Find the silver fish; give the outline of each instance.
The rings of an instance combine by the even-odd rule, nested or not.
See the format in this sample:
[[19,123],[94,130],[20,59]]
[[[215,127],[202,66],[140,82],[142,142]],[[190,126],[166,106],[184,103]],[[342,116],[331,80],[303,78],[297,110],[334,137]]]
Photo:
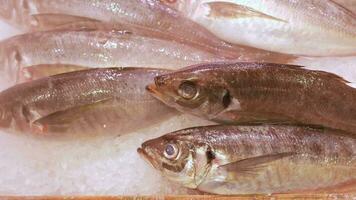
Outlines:
[[268,58],[271,63],[274,59],[276,62],[290,60],[295,58],[294,56],[284,55],[244,46],[232,45],[218,38],[204,28],[181,15],[180,13],[162,4],[157,0],[100,0],[73,0],[69,1],[65,0],[51,0],[47,1],[37,0],[0,0],[0,17],[11,22],[18,25],[36,29],[46,27],[55,27],[78,22],[101,22],[113,24],[122,23],[148,30],[161,37],[168,38],[171,40],[189,45],[194,47],[226,58],[235,59],[251,59],[261,61]]
[[222,59],[222,58],[204,51],[176,42],[153,37],[149,37],[140,33],[134,33],[124,30],[120,31],[116,30],[61,30],[31,33],[13,37],[4,41],[0,42],[0,69],[1,77],[8,80],[12,83],[35,79],[26,72],[26,67],[42,65],[41,70],[46,70],[45,64],[49,70],[62,66],[63,72],[66,72],[66,66],[72,65],[95,68],[106,67],[144,67],[167,68],[175,69],[195,63],[208,62]]
[[156,76],[167,71],[162,69],[136,68],[109,68],[107,69],[94,69],[78,71],[48,77],[17,85],[6,90],[0,93],[0,128],[12,132],[43,134],[66,134],[83,133],[88,134],[109,133],[122,134],[128,131],[146,127],[173,116],[177,113],[149,95],[144,87]]
[[183,112],[193,114],[200,117],[222,123],[237,123],[243,121],[256,121],[267,122],[314,124],[356,133],[356,89],[348,85],[346,80],[334,74],[321,71],[308,70],[300,66],[267,63],[239,62],[237,63],[213,63],[196,65],[155,77],[155,83],[150,84],[147,88],[153,95],[167,104]]
[[[63,24],[75,21],[83,21],[98,20],[103,22],[118,23],[126,23],[148,28],[164,34],[169,35],[175,40],[182,42],[183,41],[201,48],[206,49],[218,54],[223,55],[235,54],[232,46],[215,37],[206,30],[193,22],[184,18],[177,12],[161,4],[156,0],[103,0],[99,1],[95,0],[74,0],[70,1],[62,0],[52,0],[48,1],[36,0],[1,0],[0,16],[14,24],[18,24],[21,26],[29,26],[36,27],[42,20],[51,21],[56,24]],[[36,17],[38,13],[43,16]]]
[[266,125],[241,125],[239,126],[214,126],[190,128],[174,132],[145,142],[138,151],[149,163],[171,181],[181,184],[189,188],[197,189],[201,191],[218,194],[240,194],[320,192],[356,191],[356,138],[346,135],[339,131],[302,126]]
[[178,0],[174,1],[166,0],[161,0],[166,4],[178,10],[190,19],[200,24],[212,32],[217,36],[231,43],[245,45],[276,52],[308,56],[345,56],[356,55],[356,14],[348,10],[331,0],[222,0]]

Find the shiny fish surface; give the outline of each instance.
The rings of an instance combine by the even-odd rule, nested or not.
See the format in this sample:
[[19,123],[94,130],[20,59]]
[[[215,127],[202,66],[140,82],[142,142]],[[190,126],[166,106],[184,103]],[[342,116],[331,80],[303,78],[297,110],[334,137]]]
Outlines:
[[122,134],[129,130],[142,128],[163,120],[177,113],[154,98],[145,90],[145,86],[157,75],[168,71],[161,69],[137,68],[109,68],[107,69],[94,69],[72,72],[53,76],[17,85],[0,93],[0,128],[13,132],[41,134],[62,134],[83,133],[87,134],[108,133]]
[[348,85],[346,81],[335,75],[327,72],[308,70],[299,66],[262,63],[243,63],[218,63],[197,65],[173,72],[161,75],[155,78],[155,83],[148,86],[148,90],[156,97],[172,107],[184,112],[193,114],[197,116],[222,123],[232,123],[257,121],[261,122],[296,123],[319,125],[356,133],[356,90]]
[[321,129],[303,126],[267,125],[241,125],[239,126],[214,126],[190,128],[174,132],[152,140],[147,141],[137,150],[152,166],[158,170],[168,179],[188,187],[206,192],[218,194],[231,194],[284,193],[322,191],[334,192],[339,191],[356,191],[356,138],[348,136],[334,130]]
[[157,0],[73,0],[69,1],[65,0],[51,0],[47,1],[37,0],[27,0],[23,1],[17,0],[0,0],[0,17],[13,23],[23,26],[29,26],[35,30],[50,27],[56,27],[73,23],[102,22],[114,24],[127,24],[145,29],[162,38],[167,38],[174,41],[192,46],[201,50],[210,52],[221,57],[243,60],[264,61],[283,63],[296,59],[294,56],[280,54],[267,51],[244,46],[232,45],[223,41],[215,36],[207,30],[194,22],[185,18],[178,12],[166,6]]
[[[345,56],[356,55],[356,15],[338,4],[331,0],[239,0],[225,0],[221,1],[213,0],[181,0],[175,1],[163,0],[161,1],[181,11],[184,15],[208,29],[219,37],[229,42],[282,53],[311,56]],[[349,4],[355,0],[349,0]]]
[[[155,0],[73,0],[69,1],[65,0],[51,0],[47,1],[37,0],[1,0],[0,16],[10,22],[24,26],[29,26],[35,27],[42,22],[33,15],[40,14],[53,14],[42,18],[47,21],[52,19],[56,24],[60,24],[62,19],[64,24],[68,22],[79,21],[97,20],[105,22],[116,23],[126,23],[148,28],[167,35],[178,41],[190,44],[221,55],[228,55],[235,57],[236,53],[234,48],[230,45],[217,38],[206,30],[193,22],[184,18],[177,12]],[[52,15],[57,13],[58,16]]]
[[110,67],[144,67],[167,68],[175,69],[189,65],[204,62],[220,60],[220,58],[214,55],[186,45],[153,37],[147,37],[143,35],[125,31],[93,30],[75,30],[71,31],[65,30],[57,30],[59,31],[37,32],[16,36],[7,40],[0,42],[0,73],[2,78],[6,78],[13,83],[22,81],[23,77],[30,80],[33,78],[26,74],[26,67],[42,65],[42,70],[45,70],[43,65],[53,66],[68,65],[84,66],[93,68]]

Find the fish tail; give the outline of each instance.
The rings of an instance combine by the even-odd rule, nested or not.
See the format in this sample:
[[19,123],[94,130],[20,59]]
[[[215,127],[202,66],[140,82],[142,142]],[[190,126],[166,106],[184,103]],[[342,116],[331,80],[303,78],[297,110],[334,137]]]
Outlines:
[[259,49],[251,47],[235,45],[233,45],[233,48],[230,49],[234,50],[234,52],[230,54],[230,58],[231,58],[242,61],[251,62],[266,62],[270,63],[287,64],[294,63],[299,57],[295,55],[290,54],[286,54]]

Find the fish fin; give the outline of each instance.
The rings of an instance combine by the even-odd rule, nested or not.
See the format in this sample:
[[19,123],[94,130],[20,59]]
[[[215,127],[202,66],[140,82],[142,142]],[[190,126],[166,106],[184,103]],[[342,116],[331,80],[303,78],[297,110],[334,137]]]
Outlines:
[[72,127],[70,125],[81,119],[84,118],[92,112],[94,111],[101,110],[109,108],[112,108],[113,104],[117,100],[114,98],[110,98],[102,100],[93,103],[75,107],[60,111],[55,112],[39,119],[38,119],[31,124],[31,128],[32,132],[43,134],[54,133],[52,132],[59,133],[65,132]]
[[295,155],[297,153],[291,152],[286,152],[284,153],[280,153],[268,155],[259,156],[245,159],[234,162],[219,166],[218,168],[234,174],[238,173],[240,175],[238,176],[245,175],[256,175],[256,173],[266,167],[265,164],[281,159]]
[[245,6],[233,3],[225,2],[208,2],[210,3],[205,3],[209,6],[210,10],[208,17],[219,18],[240,18],[255,17],[272,20],[281,22],[288,23],[288,22],[282,19],[277,18],[258,11],[252,8]]
[[23,68],[20,71],[17,79],[17,83],[21,82],[25,82],[34,80],[45,77],[69,72],[78,71],[88,69],[90,69],[87,67],[75,65],[59,64],[42,64],[40,65],[36,65]]
[[[97,23],[101,21],[95,19],[84,17],[71,15],[61,14],[33,14],[35,15],[31,15],[31,16],[35,22],[35,23],[31,24],[31,29],[35,31],[42,30],[50,30],[55,29],[68,28],[65,26],[70,26],[73,28],[79,29],[81,23],[82,24],[86,24]],[[78,25],[74,24],[78,23]]]

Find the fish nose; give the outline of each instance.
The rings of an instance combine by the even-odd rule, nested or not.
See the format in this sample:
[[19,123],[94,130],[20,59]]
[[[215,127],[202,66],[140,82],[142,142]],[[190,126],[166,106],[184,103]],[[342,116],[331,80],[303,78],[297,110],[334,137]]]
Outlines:
[[149,157],[147,153],[144,149],[146,147],[142,146],[145,144],[142,144],[141,147],[137,148],[137,152],[140,156],[142,158],[145,160],[149,159]]
[[137,152],[143,160],[147,161],[148,163],[152,165],[150,157],[148,155],[143,148],[139,148],[138,147]]
[[138,148],[137,151],[139,155],[143,155],[144,154],[144,150],[142,148]]

